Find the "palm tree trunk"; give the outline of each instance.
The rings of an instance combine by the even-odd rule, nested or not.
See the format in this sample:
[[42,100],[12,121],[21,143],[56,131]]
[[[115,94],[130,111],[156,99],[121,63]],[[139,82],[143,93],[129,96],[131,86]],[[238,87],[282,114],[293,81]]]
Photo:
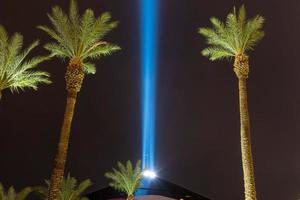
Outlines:
[[72,121],[76,102],[76,93],[74,94],[68,94],[65,111],[64,119],[62,127],[57,153],[55,160],[55,166],[52,173],[51,179],[48,196],[48,200],[58,200],[58,196],[61,184],[64,174],[66,160],[70,134],[71,126]]
[[240,112],[240,120],[241,148],[242,160],[244,180],[245,200],[256,200],[256,191],[254,173],[254,168],[251,145],[250,128],[250,124],[248,107],[247,92],[247,85],[246,81],[248,77],[249,69],[249,63],[247,55],[238,55],[235,60],[234,70],[238,78],[239,84],[239,90]]
[[242,160],[244,177],[245,197],[246,200],[256,200],[256,192],[255,183],[254,172],[253,161],[251,145],[250,128],[249,116],[248,109],[247,100],[247,96],[246,79],[239,79],[239,88],[240,108],[240,112],[241,134],[241,144]]
[[48,200],[58,200],[59,196],[58,197],[59,193],[64,174],[65,169],[65,165],[67,157],[67,153],[70,135],[72,121],[74,113],[77,95],[81,88],[84,77],[82,61],[78,58],[71,59],[69,64],[65,75],[66,85],[66,89],[68,92],[67,100],[64,118],[63,123],[61,130],[59,143],[55,160],[55,165],[51,177],[50,185],[48,193]]
[[133,195],[129,195],[127,198],[127,200],[134,200],[134,196]]

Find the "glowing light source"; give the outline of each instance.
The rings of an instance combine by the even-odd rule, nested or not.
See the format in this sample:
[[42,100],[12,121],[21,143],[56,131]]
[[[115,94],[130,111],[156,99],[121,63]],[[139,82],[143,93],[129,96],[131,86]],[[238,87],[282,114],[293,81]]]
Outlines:
[[144,172],[143,170],[143,176],[147,178],[153,179],[157,177],[156,173],[153,171],[149,170],[145,170]]
[[154,170],[155,148],[155,117],[156,85],[156,59],[157,53],[156,49],[157,31],[157,0],[140,0],[141,19],[140,24],[141,22],[141,64],[142,68],[141,72],[142,90],[142,134],[143,142],[142,159],[142,163],[143,169]]

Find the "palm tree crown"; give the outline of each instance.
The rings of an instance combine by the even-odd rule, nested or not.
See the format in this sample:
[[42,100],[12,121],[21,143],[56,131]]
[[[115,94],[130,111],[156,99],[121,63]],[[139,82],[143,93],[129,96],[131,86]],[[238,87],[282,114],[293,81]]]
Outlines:
[[120,49],[120,47],[116,45],[110,44],[108,42],[102,41],[103,37],[110,31],[117,26],[118,22],[114,21],[111,21],[111,16],[109,12],[105,12],[99,17],[95,17],[93,10],[87,9],[82,16],[80,16],[77,4],[75,0],[71,0],[69,12],[67,15],[60,7],[56,6],[52,8],[52,13],[47,15],[52,24],[52,28],[45,26],[38,26],[38,28],[44,31],[52,37],[56,41],[45,45],[45,48],[51,52],[53,56],[56,56],[62,58],[74,59],[76,58],[83,62],[84,72],[87,74],[94,74],[96,71],[95,65],[87,61],[95,59],[108,55]]
[[0,184],[0,200],[25,200],[32,191],[33,193],[33,189],[31,187],[27,187],[23,189],[19,192],[17,193],[13,187],[10,187],[6,193],[5,189],[1,183]]
[[112,180],[110,183],[110,186],[122,192],[124,192],[129,196],[133,196],[135,191],[139,187],[141,183],[142,173],[141,167],[141,163],[139,160],[136,164],[135,168],[133,168],[131,161],[127,161],[126,165],[121,164],[123,163],[118,162],[118,170],[114,168],[113,167],[113,172],[107,172],[104,176]]
[[258,15],[251,19],[247,20],[246,11],[244,5],[239,8],[238,14],[234,8],[233,12],[228,14],[225,24],[215,17],[211,17],[210,20],[212,24],[212,28],[200,28],[199,33],[205,37],[206,37],[209,47],[205,48],[202,52],[203,55],[210,58],[210,60],[215,60],[233,57],[246,54],[248,50],[253,50],[254,46],[264,37],[264,33],[262,29],[264,23],[264,19],[262,16]]
[[1,91],[8,88],[13,92],[17,92],[26,88],[31,88],[37,90],[38,84],[43,83],[50,84],[49,76],[48,72],[33,70],[42,62],[49,58],[45,56],[38,56],[27,60],[28,55],[34,48],[38,46],[39,41],[33,42],[29,47],[22,51],[23,41],[23,37],[20,33],[16,33],[11,37],[9,37],[7,32],[4,27],[0,25],[0,97],[1,95]]
[[[63,179],[59,194],[59,200],[88,200],[88,198],[87,197],[83,197],[82,195],[85,190],[92,185],[92,182],[88,179],[85,180],[79,183],[78,182],[76,179],[76,178],[70,176],[70,174],[69,173],[67,177]],[[46,187],[37,187],[36,190],[39,195],[41,198],[46,200],[47,198],[48,189],[50,184],[48,180],[46,182],[48,186],[48,188]]]
[[78,184],[77,185],[77,180],[73,177],[69,176],[71,175],[69,173],[68,175],[64,180],[62,184],[60,195],[60,200],[89,200],[85,197],[82,197],[82,193],[89,187],[93,184],[92,183],[89,179],[85,180]]

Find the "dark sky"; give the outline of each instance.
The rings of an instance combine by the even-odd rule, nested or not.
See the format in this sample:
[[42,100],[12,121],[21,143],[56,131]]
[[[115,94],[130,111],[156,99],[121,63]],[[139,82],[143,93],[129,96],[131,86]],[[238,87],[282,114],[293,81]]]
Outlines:
[[[157,111],[157,168],[159,176],[217,200],[243,200],[243,187],[239,140],[239,119],[237,82],[230,62],[211,62],[200,55],[200,50],[205,46],[204,39],[196,33],[199,26],[209,26],[209,16],[224,18],[234,5],[246,4],[250,16],[259,13],[266,17],[266,36],[250,56],[251,70],[249,81],[249,102],[258,199],[271,200],[295,200],[300,198],[300,125],[300,94],[298,90],[300,71],[298,64],[299,57],[300,29],[299,0],[247,0],[243,1],[225,0],[160,0],[160,10]],[[97,62],[98,70],[97,75],[86,77],[83,89],[78,98],[66,170],[79,179],[91,178],[94,184],[92,191],[108,185],[103,174],[114,166],[116,161],[135,160],[140,159],[141,139],[140,102],[139,29],[138,0],[79,0],[81,10],[91,7],[97,13],[111,11],[114,18],[120,20],[120,26],[105,39],[117,43],[124,49],[120,52]],[[41,86],[38,92],[30,91],[17,95],[13,95],[6,91],[0,103],[0,120],[1,124],[0,145],[0,181],[7,185],[14,185],[19,188],[29,185],[43,184],[43,179],[49,177],[51,170],[65,105],[64,75],[66,64],[56,60],[44,64],[47,71],[51,72],[53,84],[49,86]],[[49,41],[48,36],[34,27],[40,24],[48,24],[46,13],[56,3],[68,9],[68,0],[2,0],[0,8],[0,21],[11,33],[17,31],[24,33],[26,44],[39,37],[43,43]],[[35,53],[48,53],[40,47]]]

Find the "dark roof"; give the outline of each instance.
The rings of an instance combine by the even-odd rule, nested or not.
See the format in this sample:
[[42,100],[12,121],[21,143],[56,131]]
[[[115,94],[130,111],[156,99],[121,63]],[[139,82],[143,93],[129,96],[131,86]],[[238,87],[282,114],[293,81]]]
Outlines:
[[[153,195],[158,195],[167,197],[175,199],[196,200],[209,200],[208,198],[186,189],[182,187],[167,181],[159,178],[154,178],[156,179],[144,179],[142,185],[142,187],[137,190],[136,195],[136,196]],[[120,198],[124,198],[127,196],[126,195],[115,190],[109,187],[102,189],[91,193],[86,196],[91,200],[106,200]]]

